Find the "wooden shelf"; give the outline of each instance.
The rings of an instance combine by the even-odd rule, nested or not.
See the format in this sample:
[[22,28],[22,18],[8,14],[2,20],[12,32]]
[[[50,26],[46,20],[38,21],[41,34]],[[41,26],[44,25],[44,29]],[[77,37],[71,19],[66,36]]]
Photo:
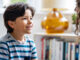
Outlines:
[[57,34],[53,34],[41,33],[36,33],[34,34],[34,38],[35,40],[36,36],[42,36],[40,37],[51,38],[49,37],[54,38],[55,38],[60,41],[69,42],[79,42],[80,44],[80,40],[79,35],[77,35],[73,33],[69,33]]

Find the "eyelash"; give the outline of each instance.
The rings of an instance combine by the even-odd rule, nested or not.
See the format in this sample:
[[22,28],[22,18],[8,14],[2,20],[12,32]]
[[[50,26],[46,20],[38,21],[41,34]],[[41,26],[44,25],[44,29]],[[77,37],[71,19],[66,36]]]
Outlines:
[[26,18],[23,18],[23,20],[26,20]]
[[[26,20],[28,18],[23,18],[23,20]],[[32,18],[29,19],[32,20]]]

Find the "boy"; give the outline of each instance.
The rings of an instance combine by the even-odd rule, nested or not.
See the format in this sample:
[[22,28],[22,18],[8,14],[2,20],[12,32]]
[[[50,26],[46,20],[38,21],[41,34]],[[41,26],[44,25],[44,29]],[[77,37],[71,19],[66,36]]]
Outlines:
[[28,37],[26,38],[23,36],[26,34],[30,34],[31,33],[32,25],[33,27],[32,18],[34,15],[34,9],[26,4],[24,3],[16,3],[14,4],[13,4],[7,7],[7,8],[4,13],[3,17],[4,19],[4,23],[7,29],[7,34],[3,37],[0,39],[0,60],[37,60],[37,54],[35,45],[34,41],[29,39]]

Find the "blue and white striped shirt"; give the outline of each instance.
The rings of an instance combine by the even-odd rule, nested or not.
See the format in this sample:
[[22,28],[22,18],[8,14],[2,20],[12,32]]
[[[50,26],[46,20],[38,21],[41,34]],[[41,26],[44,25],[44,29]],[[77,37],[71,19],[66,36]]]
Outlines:
[[14,39],[10,33],[7,33],[4,37],[0,39],[0,60],[27,60],[31,59],[29,60],[33,59],[37,59],[37,53],[34,41],[27,38],[26,37],[26,41],[23,43],[20,42]]

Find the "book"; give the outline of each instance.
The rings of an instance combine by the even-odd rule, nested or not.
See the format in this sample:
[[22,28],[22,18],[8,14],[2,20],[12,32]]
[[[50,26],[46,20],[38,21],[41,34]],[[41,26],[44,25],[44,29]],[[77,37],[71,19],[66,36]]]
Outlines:
[[71,60],[75,60],[75,43],[72,43],[71,54],[72,54],[71,59]]
[[49,49],[50,41],[48,40],[46,40],[46,44],[45,55],[45,60],[49,60]]
[[68,43],[68,60],[70,60],[70,43]]
[[56,49],[55,43],[56,45],[56,39],[52,39],[54,40],[51,40],[51,48],[52,46],[51,51],[51,60],[55,60],[55,49],[56,51],[55,47]]
[[79,60],[79,44],[75,44],[75,60]]

